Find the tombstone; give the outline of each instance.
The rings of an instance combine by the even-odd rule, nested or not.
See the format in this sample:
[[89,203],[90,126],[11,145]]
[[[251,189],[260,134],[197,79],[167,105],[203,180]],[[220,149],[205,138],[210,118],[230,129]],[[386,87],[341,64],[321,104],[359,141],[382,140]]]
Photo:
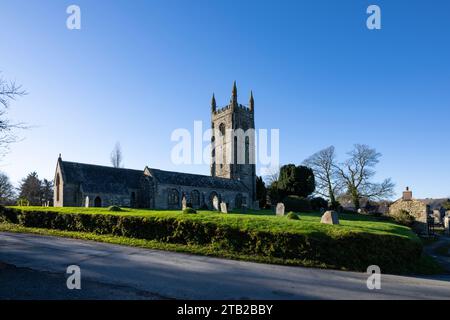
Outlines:
[[446,216],[444,219],[444,230],[446,235],[450,235],[450,216]]
[[225,202],[221,202],[220,205],[220,211],[223,213],[228,213],[227,204]]
[[285,205],[282,203],[278,203],[276,207],[276,215],[279,216],[284,216],[285,214]]
[[442,222],[441,214],[440,210],[433,210],[433,216],[436,224],[441,224]]
[[254,201],[253,204],[253,209],[256,210],[260,210],[260,208],[259,201]]
[[182,210],[185,210],[187,207],[187,201],[185,196],[183,196],[182,201]]
[[213,210],[219,211],[220,210],[219,205],[219,198],[216,196],[214,196],[212,202],[213,206]]
[[339,222],[338,213],[335,211],[326,211],[323,215],[321,219],[321,223],[326,224],[330,224],[335,225],[339,224]]
[[86,196],[85,201],[85,207],[88,208],[90,203],[89,202],[89,196]]

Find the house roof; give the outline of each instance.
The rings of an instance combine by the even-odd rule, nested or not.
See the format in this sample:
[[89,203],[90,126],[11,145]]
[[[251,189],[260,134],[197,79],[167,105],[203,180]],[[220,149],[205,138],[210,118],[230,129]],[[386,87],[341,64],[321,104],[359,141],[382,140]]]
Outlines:
[[184,173],[169,171],[165,171],[148,167],[146,168],[155,179],[160,183],[178,185],[197,187],[203,188],[222,189],[227,189],[236,191],[247,192],[249,191],[245,185],[241,181],[232,179],[222,178],[203,175],[195,174]]
[[61,159],[60,164],[62,171],[64,183],[79,184],[85,192],[96,193],[129,194],[129,189],[138,189],[143,172],[142,170],[136,170],[119,168],[79,163],[63,161]]

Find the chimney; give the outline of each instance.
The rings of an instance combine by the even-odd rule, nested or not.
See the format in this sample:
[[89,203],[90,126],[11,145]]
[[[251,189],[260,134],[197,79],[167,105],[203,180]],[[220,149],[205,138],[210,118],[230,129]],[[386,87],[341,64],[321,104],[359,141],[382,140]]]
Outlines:
[[412,191],[409,190],[409,187],[406,187],[406,191],[403,192],[403,195],[402,200],[407,201],[413,200],[412,199]]

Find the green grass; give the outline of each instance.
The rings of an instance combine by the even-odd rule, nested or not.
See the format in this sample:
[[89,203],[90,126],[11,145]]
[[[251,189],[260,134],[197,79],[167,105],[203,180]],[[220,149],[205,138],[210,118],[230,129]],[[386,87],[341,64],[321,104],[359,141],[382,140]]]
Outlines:
[[226,214],[222,214],[215,211],[211,211],[199,210],[197,214],[188,215],[184,215],[181,210],[157,210],[135,209],[127,209],[123,208],[121,212],[113,212],[108,210],[108,208],[90,208],[68,207],[59,208],[55,207],[12,207],[14,208],[26,211],[48,211],[69,214],[101,214],[121,216],[156,217],[166,218],[170,217],[180,219],[199,220],[206,223],[210,222],[220,225],[224,225],[241,229],[276,232],[286,232],[306,234],[310,234],[320,232],[334,236],[338,236],[349,232],[358,233],[358,232],[385,235],[393,235],[410,239],[414,241],[420,241],[418,237],[407,227],[399,225],[393,222],[384,220],[374,217],[364,215],[350,214],[339,214],[340,225],[326,225],[320,223],[321,214],[317,213],[300,213],[300,220],[291,220],[286,217],[277,217],[271,210],[248,211],[244,214],[240,212],[235,212]]
[[[320,224],[320,213],[299,213],[300,221],[277,216],[272,212],[267,210],[229,213],[223,214],[213,211],[199,210],[197,214],[185,214],[180,210],[150,210],[122,208],[120,212],[109,211],[108,208],[80,208],[10,207],[14,213],[20,215],[18,222],[8,219],[7,211],[3,213],[7,219],[0,223],[0,231],[31,233],[96,241],[154,249],[267,263],[348,270],[363,271],[370,264],[384,264],[385,270],[394,273],[411,273],[428,274],[439,273],[441,269],[432,258],[425,256],[420,257],[420,249],[422,245],[419,238],[407,227],[399,225],[389,220],[365,215],[339,213],[340,225],[330,225]],[[92,216],[92,219],[81,218],[74,219],[79,213],[87,217]],[[124,218],[106,219],[109,215]],[[46,215],[45,212],[54,212],[58,215]],[[67,214],[69,219],[62,219]]]

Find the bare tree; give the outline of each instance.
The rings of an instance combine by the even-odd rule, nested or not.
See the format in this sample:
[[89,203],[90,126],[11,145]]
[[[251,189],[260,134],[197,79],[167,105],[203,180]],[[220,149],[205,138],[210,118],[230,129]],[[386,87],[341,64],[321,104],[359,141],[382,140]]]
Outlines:
[[336,204],[336,196],[342,188],[342,184],[339,178],[336,168],[336,155],[334,146],[330,146],[314,154],[305,160],[304,164],[312,169],[314,173],[316,184],[316,188],[315,193],[329,199],[333,208]]
[[3,205],[12,204],[14,200],[15,195],[14,188],[7,175],[1,172],[0,173],[0,204]]
[[380,183],[375,183],[371,181],[375,174],[374,168],[379,161],[381,154],[374,149],[366,145],[356,144],[353,150],[348,153],[349,159],[340,165],[336,165],[334,166],[339,176],[341,183],[346,186],[348,195],[351,196],[355,209],[360,209],[360,198],[375,199],[381,199],[389,197],[393,195],[394,184],[389,178]]
[[122,168],[123,156],[120,144],[121,143],[117,142],[112,152],[111,153],[110,159],[113,166],[113,167],[118,168]]
[[280,169],[280,167],[271,167],[266,170],[266,173],[264,177],[265,183],[269,186],[278,181],[279,177]]
[[27,94],[25,90],[23,90],[21,86],[16,84],[15,82],[7,82],[4,78],[0,76],[0,155],[4,155],[8,151],[8,147],[11,143],[15,142],[17,138],[14,133],[14,129],[25,128],[24,124],[18,123],[11,123],[9,119],[6,118],[6,113],[11,101],[15,100],[19,97]]

